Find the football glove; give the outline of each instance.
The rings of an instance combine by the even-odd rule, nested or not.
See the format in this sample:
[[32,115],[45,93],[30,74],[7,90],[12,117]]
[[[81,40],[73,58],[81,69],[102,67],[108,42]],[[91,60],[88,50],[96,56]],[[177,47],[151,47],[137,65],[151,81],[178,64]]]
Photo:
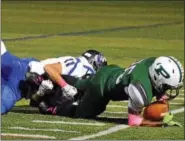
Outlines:
[[164,117],[163,119],[164,127],[173,126],[183,127],[183,125],[178,122],[176,122],[172,120],[173,118],[173,114],[169,113],[167,113]]
[[164,122],[162,123],[167,124],[171,121],[172,121],[173,117],[173,114],[169,113],[168,113],[164,116],[163,121]]
[[68,84],[66,86],[62,88],[63,94],[66,95],[75,96],[77,93],[77,89],[74,87]]
[[174,126],[183,127],[183,125],[178,122],[172,121],[171,121],[166,125],[169,126]]
[[39,96],[44,96],[45,92],[48,90],[52,90],[54,86],[53,87],[53,83],[49,80],[43,80],[40,86],[39,85],[39,89],[36,94]]

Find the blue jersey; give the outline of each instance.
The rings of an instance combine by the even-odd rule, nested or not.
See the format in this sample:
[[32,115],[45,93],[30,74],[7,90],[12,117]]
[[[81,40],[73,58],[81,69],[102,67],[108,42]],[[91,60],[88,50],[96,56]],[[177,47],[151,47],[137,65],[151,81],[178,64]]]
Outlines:
[[7,51],[1,57],[1,74],[2,84],[4,84],[9,85],[9,86],[13,92],[15,96],[16,100],[20,100],[21,98],[21,93],[19,89],[19,84],[21,80],[25,80],[25,75],[28,70],[28,65],[30,61],[34,61],[36,59],[30,58],[24,58],[22,59],[15,56],[11,54]]

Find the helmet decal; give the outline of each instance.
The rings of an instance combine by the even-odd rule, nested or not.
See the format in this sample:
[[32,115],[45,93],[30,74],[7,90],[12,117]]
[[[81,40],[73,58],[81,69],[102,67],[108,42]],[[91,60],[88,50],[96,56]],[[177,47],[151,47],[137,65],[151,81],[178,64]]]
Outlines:
[[[156,58],[152,65],[151,65],[149,69],[149,73],[153,87],[160,93],[168,93],[167,91],[171,90],[170,94],[167,94],[170,100],[176,97],[179,93],[179,89],[182,88],[183,84],[184,76],[184,70],[180,62],[175,58],[171,56],[162,56],[157,58]],[[174,91],[175,91],[175,95],[171,92]]]
[[170,74],[165,70],[161,64],[161,63],[156,64],[161,66],[157,69],[155,68],[156,73],[159,75],[161,75],[167,79],[170,78]]
[[107,61],[105,56],[100,52],[95,50],[88,50],[86,51],[81,55],[86,58],[88,62],[92,65],[95,70],[97,70],[102,67],[107,65]]

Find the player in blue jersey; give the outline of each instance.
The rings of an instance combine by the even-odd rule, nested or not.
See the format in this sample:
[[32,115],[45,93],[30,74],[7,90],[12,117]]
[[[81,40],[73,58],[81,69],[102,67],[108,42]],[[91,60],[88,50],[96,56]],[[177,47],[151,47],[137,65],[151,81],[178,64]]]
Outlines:
[[1,114],[4,114],[8,112],[12,109],[16,102],[17,101],[18,101],[25,96],[22,94],[21,87],[22,82],[25,80],[25,76],[28,70],[28,66],[29,62],[33,61],[37,61],[36,59],[32,58],[19,58],[15,56],[8,51],[7,50],[2,40],[1,42]]

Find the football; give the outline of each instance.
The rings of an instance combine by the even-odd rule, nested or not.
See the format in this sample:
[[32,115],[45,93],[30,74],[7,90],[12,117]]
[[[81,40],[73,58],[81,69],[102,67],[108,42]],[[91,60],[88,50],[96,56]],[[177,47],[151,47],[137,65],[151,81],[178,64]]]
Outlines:
[[169,106],[167,102],[160,101],[157,101],[153,102],[144,109],[143,113],[143,117],[146,119],[154,121],[159,121],[163,119],[163,115],[169,111]]

